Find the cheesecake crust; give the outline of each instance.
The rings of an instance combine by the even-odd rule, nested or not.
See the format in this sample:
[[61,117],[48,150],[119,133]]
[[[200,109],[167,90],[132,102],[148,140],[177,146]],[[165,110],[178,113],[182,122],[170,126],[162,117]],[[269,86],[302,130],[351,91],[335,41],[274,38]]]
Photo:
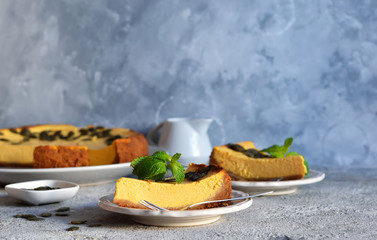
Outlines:
[[88,153],[86,147],[78,147],[56,146],[37,146],[34,151],[34,168],[56,168],[75,167],[88,166]]

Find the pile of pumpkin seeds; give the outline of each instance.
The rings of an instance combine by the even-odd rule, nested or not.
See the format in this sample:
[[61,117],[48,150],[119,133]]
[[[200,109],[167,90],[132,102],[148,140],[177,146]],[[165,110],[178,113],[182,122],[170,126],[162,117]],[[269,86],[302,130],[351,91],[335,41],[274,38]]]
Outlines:
[[55,187],[45,186],[41,186],[39,187],[38,187],[30,189],[23,189],[26,190],[40,191],[55,190],[60,189],[60,187],[56,187],[55,189]]

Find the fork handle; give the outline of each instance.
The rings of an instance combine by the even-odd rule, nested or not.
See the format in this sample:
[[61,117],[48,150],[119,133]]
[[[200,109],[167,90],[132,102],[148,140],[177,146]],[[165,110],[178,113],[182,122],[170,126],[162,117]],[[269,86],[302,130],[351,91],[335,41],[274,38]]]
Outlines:
[[227,200],[230,201],[228,200],[232,201],[239,200],[247,199],[255,197],[257,197],[269,194],[275,192],[273,191],[268,191],[270,192],[266,192],[252,195],[239,197],[234,198],[230,199]]
[[268,192],[267,192],[251,195],[239,197],[229,199],[217,200],[209,201],[193,204],[186,208],[186,210],[195,206],[203,204],[214,203],[219,202],[234,201],[248,199],[255,197],[257,197],[269,194],[274,192],[275,191],[270,191]]

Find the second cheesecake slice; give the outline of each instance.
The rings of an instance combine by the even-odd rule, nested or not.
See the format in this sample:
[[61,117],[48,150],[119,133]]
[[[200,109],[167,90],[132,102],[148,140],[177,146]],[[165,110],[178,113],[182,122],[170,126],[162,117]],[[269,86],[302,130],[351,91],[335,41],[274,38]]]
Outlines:
[[[286,180],[303,178],[307,172],[306,167],[304,163],[304,159],[301,155],[276,158],[260,153],[258,157],[251,157],[242,152],[234,150],[226,145],[214,147],[210,157],[210,164],[218,165],[225,169],[231,177],[238,180],[255,181],[262,181],[278,179]],[[258,151],[251,141],[236,143],[243,148]]]

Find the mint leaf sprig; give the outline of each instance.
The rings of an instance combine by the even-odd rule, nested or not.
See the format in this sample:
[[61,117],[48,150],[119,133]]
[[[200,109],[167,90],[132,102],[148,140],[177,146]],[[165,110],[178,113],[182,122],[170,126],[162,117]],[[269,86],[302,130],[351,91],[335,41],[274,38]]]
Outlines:
[[161,181],[165,176],[167,172],[168,168],[170,168],[172,172],[173,176],[178,183],[180,183],[184,180],[185,176],[185,171],[182,165],[178,161],[181,155],[180,153],[177,153],[172,156],[168,155],[165,151],[156,151],[153,155],[149,156],[145,156],[134,159],[131,163],[131,167],[134,167],[133,172],[138,178],[143,180],[148,179],[157,181]]
[[306,176],[309,172],[309,167],[307,162],[303,155],[293,151],[289,152],[288,151],[290,147],[293,142],[293,138],[292,137],[285,139],[284,145],[280,146],[281,145],[273,145],[265,149],[263,149],[259,152],[265,152],[269,154],[274,157],[278,158],[288,156],[302,156],[304,160],[304,164],[307,170]]

